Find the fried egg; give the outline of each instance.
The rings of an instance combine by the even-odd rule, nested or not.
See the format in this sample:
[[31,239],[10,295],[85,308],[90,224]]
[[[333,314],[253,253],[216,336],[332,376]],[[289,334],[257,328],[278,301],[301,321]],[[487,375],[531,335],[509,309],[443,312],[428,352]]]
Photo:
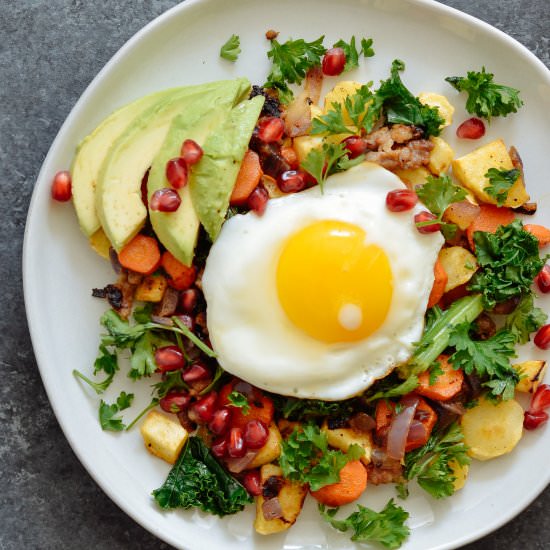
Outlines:
[[230,373],[268,391],[303,398],[339,400],[358,394],[410,357],[414,343],[420,339],[427,302],[434,280],[433,267],[444,240],[440,233],[420,234],[415,227],[413,217],[421,208],[399,213],[388,212],[385,203],[387,192],[404,187],[399,177],[375,164],[364,163],[345,172],[328,177],[323,191],[317,186],[301,192],[270,200],[262,217],[252,212],[234,216],[226,222],[208,257],[202,281],[207,307],[207,320],[210,339],[221,366]]

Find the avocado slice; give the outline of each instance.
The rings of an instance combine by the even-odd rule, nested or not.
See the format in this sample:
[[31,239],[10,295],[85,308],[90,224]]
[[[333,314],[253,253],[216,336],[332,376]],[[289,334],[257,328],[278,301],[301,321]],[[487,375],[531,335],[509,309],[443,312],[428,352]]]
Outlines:
[[[174,117],[188,108],[196,101],[208,101],[209,93],[218,90],[231,89],[235,81],[219,81],[211,83],[183,88],[178,92],[156,103],[137,117],[112,145],[101,167],[97,181],[96,196],[96,209],[103,229],[114,248],[118,251],[139,232],[147,217],[147,210],[141,199],[141,181],[144,174],[149,167],[164,141]],[[240,84],[249,87],[247,79],[242,79]]]
[[[194,103],[187,110],[174,118],[163,145],[152,163],[148,181],[148,194],[149,200],[156,190],[171,186],[166,178],[166,163],[171,159],[179,156],[183,140],[192,139],[202,146],[207,138],[229,115],[233,106],[249,93],[249,88],[244,81],[233,81],[232,86],[211,94]],[[149,215],[152,226],[161,243],[180,261],[191,266],[200,224],[192,202],[188,185],[178,191],[182,202],[177,211],[168,213],[150,210]]]
[[245,153],[253,131],[263,106],[264,96],[257,96],[250,100],[244,101],[232,109],[227,119],[208,136],[203,146],[203,157],[193,168],[189,182],[190,193],[194,207],[200,221],[213,241],[217,238],[226,215],[231,194]]

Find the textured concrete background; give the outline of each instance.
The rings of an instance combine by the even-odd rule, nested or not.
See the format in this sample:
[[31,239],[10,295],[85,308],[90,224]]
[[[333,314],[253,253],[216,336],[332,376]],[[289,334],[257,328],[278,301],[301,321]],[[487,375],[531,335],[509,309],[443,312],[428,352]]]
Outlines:
[[[127,549],[146,550],[169,547],[148,533],[118,509],[103,493],[79,463],[67,443],[50,408],[36,366],[27,330],[22,294],[20,257],[26,213],[35,179],[52,140],[77,99],[94,76],[125,41],[150,20],[178,2],[171,0],[103,0],[0,0],[0,186],[1,191],[0,218],[5,237],[0,241],[0,272],[2,308],[0,319],[0,481],[0,550],[93,548],[99,550]],[[448,0],[443,2],[476,16],[503,30],[524,44],[549,66],[550,0]],[[550,509],[550,489],[547,489],[527,510],[499,531],[465,548],[469,550],[517,550],[550,548],[550,525],[547,514]]]

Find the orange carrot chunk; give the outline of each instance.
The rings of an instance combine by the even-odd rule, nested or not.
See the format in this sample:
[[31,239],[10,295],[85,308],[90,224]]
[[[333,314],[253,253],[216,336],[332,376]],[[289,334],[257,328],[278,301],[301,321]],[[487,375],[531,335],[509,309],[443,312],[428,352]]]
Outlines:
[[367,487],[367,471],[359,459],[348,463],[340,470],[340,481],[333,484],[327,485],[316,491],[312,491],[311,494],[318,502],[331,507],[336,507],[344,505],[357,500]]
[[467,228],[467,236],[472,252],[475,248],[475,244],[473,238],[476,231],[495,233],[499,226],[509,224],[515,219],[515,215],[512,209],[504,207],[499,207],[488,204],[481,204],[479,214]]
[[427,307],[430,308],[437,304],[443,296],[448,279],[447,274],[442,264],[439,259],[437,259],[434,266],[434,282],[429,298],[428,302]]
[[249,196],[258,184],[263,173],[261,168],[258,154],[252,150],[247,150],[244,156],[230,199],[230,204],[238,206],[245,204]]
[[184,290],[189,288],[194,282],[196,278],[196,268],[193,266],[187,266],[175,258],[169,251],[165,251],[162,256],[161,265],[168,276],[168,284],[177,290]]
[[539,248],[547,246],[550,242],[550,229],[544,226],[535,224],[526,224],[523,228],[537,238],[539,244]]
[[159,266],[161,256],[158,243],[155,238],[146,236],[138,233],[129,243],[127,243],[118,254],[118,259],[121,265],[125,268],[132,271],[143,274],[148,275],[154,272]]
[[436,379],[434,384],[430,384],[430,374],[427,370],[418,376],[419,386],[416,390],[416,393],[428,398],[438,401],[447,401],[456,395],[461,391],[464,379],[463,371],[459,369],[456,371],[448,361],[448,357],[440,354],[438,361],[443,372]]

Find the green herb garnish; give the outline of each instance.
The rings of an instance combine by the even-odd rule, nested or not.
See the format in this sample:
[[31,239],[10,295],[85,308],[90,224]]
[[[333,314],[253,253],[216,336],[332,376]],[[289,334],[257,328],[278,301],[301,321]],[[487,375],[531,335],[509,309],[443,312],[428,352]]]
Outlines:
[[499,170],[495,168],[491,168],[487,172],[484,177],[489,180],[489,184],[483,189],[486,193],[497,200],[497,204],[501,206],[505,203],[509,191],[520,176],[520,170],[516,169],[506,170]]
[[240,43],[240,39],[238,35],[232,34],[230,38],[224,43],[220,50],[220,57],[230,61],[235,62],[241,52]]

